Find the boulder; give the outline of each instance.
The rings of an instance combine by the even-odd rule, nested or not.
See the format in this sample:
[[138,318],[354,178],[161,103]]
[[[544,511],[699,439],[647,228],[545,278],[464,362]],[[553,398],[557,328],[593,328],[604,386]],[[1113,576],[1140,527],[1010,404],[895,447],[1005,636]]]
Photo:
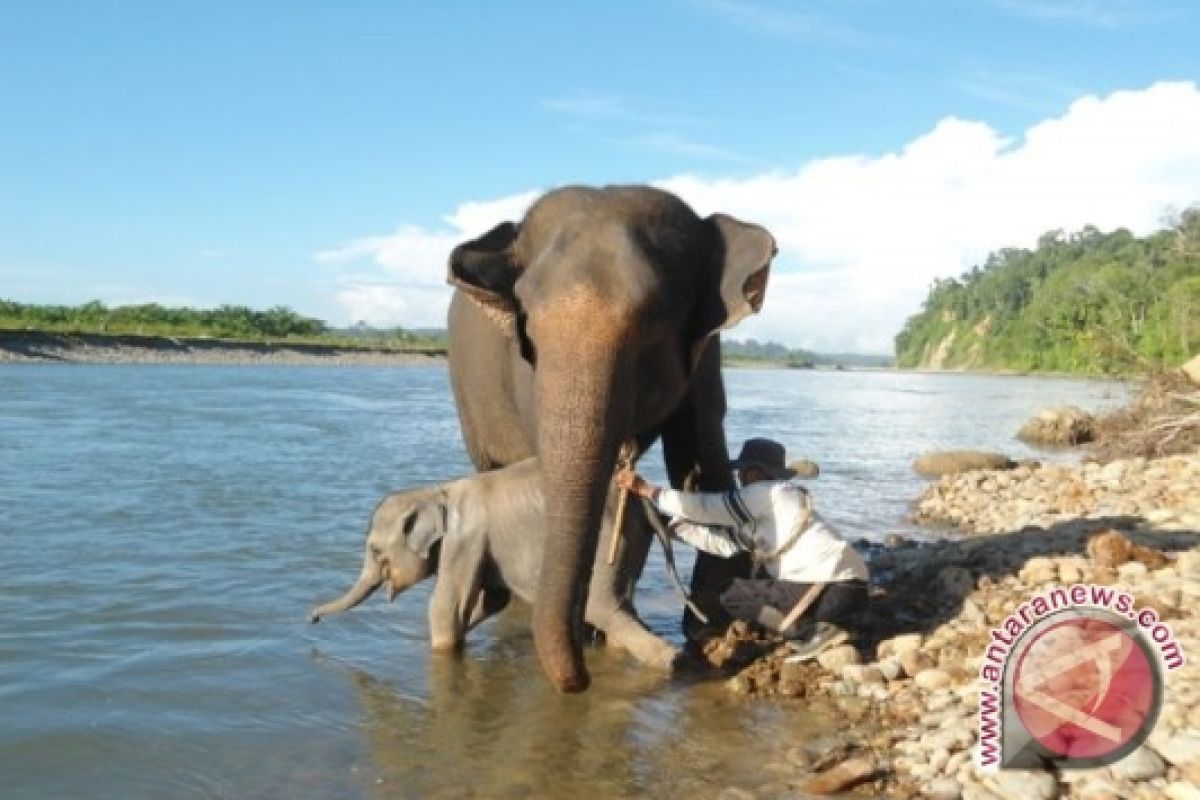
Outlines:
[[1091,442],[1095,437],[1096,422],[1092,414],[1072,405],[1043,410],[1025,423],[1017,433],[1017,438],[1029,444],[1057,446],[1072,446]]
[[787,466],[790,470],[794,471],[797,477],[808,479],[819,477],[820,471],[819,464],[810,460],[801,459],[788,462]]
[[957,451],[936,451],[924,454],[916,459],[912,465],[913,470],[922,477],[933,478],[974,470],[1005,470],[1014,468],[1018,464],[1003,454],[981,451],[959,450]]

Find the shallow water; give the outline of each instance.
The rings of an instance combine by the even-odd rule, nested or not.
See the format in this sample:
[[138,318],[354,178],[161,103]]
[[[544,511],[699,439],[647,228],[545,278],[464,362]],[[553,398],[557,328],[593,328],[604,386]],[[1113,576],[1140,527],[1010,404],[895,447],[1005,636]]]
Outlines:
[[[340,594],[358,572],[365,519],[383,492],[467,472],[444,368],[348,368],[35,365],[0,367],[0,796],[5,798],[90,797],[676,797],[730,785],[759,788],[778,785],[748,754],[779,752],[836,725],[793,706],[734,700],[720,685],[671,683],[602,650],[588,653],[596,688],[582,697],[558,697],[540,679],[523,610],[515,608],[476,631],[462,659],[429,656],[425,643],[426,584],[388,604],[377,599],[347,615],[310,627],[303,621],[310,606]],[[729,371],[727,435],[733,449],[748,435],[772,435],[823,468],[813,487],[820,509],[849,536],[873,538],[904,528],[903,516],[922,483],[908,470],[911,459],[930,448],[977,447],[1030,456],[1011,433],[1041,407],[1069,402],[1097,409],[1121,404],[1129,390],[1124,384],[1059,379],[861,372]],[[654,556],[639,591],[638,606],[651,626],[678,641],[679,606]],[[661,477],[661,458],[653,451],[644,462],[649,473]]]

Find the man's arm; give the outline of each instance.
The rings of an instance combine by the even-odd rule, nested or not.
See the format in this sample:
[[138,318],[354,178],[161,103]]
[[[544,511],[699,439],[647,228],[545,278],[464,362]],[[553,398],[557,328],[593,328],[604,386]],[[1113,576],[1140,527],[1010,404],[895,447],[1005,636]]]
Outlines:
[[673,537],[700,550],[722,558],[728,558],[738,554],[742,550],[727,529],[722,527],[697,524],[682,520],[674,520],[667,526]]
[[719,493],[684,492],[664,488],[655,493],[653,499],[658,508],[668,514],[682,517],[688,521],[710,525],[741,526],[756,518],[767,516],[771,511],[770,483],[757,483],[742,489]]

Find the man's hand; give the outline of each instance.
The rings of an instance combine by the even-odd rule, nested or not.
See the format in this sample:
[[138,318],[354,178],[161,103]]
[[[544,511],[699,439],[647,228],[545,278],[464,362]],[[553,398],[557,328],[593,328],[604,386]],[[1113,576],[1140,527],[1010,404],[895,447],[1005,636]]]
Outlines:
[[626,469],[616,472],[616,482],[619,487],[631,492],[637,496],[653,500],[658,488],[644,479],[634,471]]

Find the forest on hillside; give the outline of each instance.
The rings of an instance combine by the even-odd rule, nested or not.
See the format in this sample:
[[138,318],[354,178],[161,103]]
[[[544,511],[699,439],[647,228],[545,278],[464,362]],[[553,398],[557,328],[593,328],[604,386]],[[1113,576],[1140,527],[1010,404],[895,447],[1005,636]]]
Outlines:
[[1090,225],[1073,234],[1057,230],[1042,235],[1034,249],[1008,248],[991,254],[985,262],[957,278],[935,280],[920,312],[909,318],[894,342],[899,367],[994,369],[1088,373],[1146,372],[1176,366],[1200,350],[1200,206],[1179,214],[1167,228],[1140,238],[1121,228],[1105,234]]

